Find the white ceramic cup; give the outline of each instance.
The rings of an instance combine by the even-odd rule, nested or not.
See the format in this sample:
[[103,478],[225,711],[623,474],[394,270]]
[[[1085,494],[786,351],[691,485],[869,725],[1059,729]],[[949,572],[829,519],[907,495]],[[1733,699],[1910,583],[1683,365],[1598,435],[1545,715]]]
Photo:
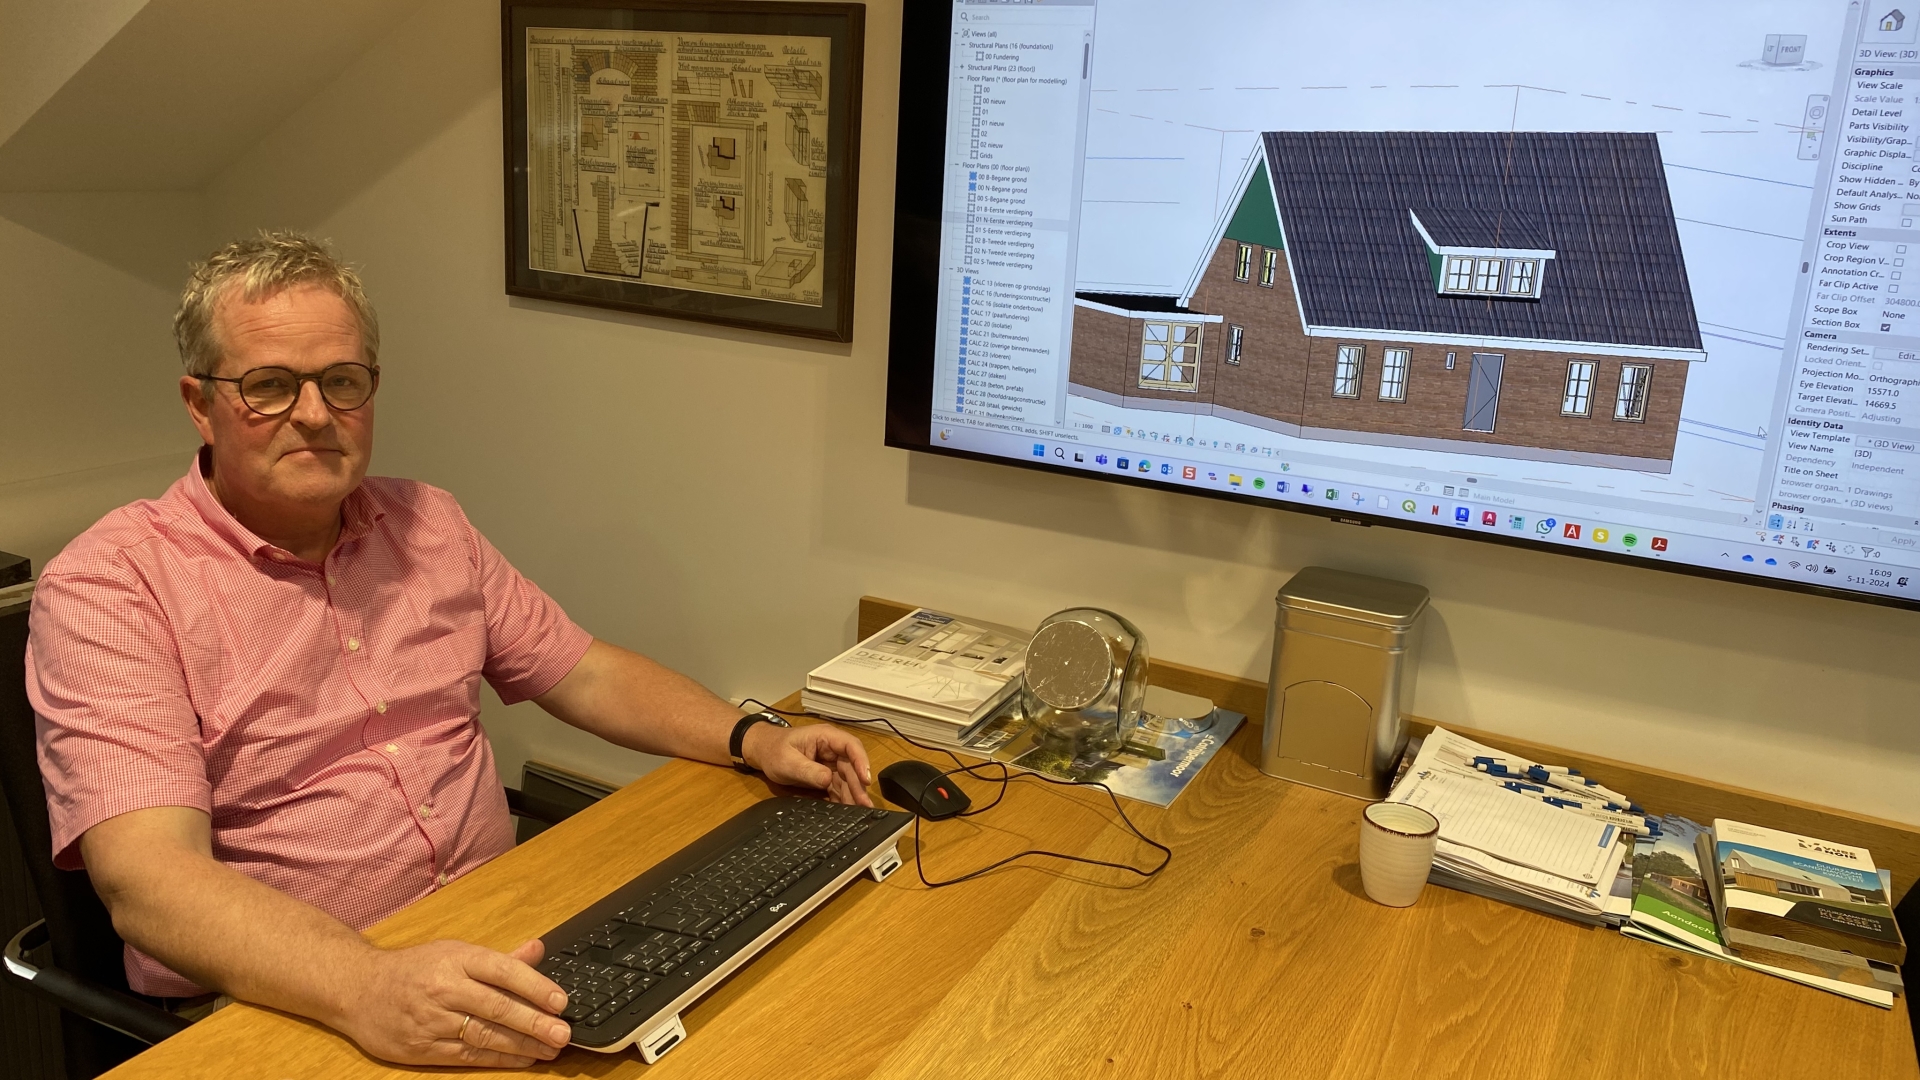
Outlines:
[[1363,813],[1359,846],[1359,861],[1364,891],[1372,900],[1387,906],[1408,907],[1417,901],[1427,880],[1437,843],[1439,822],[1428,810],[1402,803],[1377,802],[1368,806]]

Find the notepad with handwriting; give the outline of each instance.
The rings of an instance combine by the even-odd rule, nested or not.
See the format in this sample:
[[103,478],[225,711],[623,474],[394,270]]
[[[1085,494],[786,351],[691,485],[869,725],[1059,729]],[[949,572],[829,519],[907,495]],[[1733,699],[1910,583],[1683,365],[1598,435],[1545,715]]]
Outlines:
[[1390,800],[1419,806],[1431,812],[1439,822],[1442,840],[1483,851],[1507,861],[1597,886],[1618,865],[1614,846],[1619,834],[1615,826],[1562,811],[1497,786],[1441,767],[1428,767],[1417,761],[1390,796]]

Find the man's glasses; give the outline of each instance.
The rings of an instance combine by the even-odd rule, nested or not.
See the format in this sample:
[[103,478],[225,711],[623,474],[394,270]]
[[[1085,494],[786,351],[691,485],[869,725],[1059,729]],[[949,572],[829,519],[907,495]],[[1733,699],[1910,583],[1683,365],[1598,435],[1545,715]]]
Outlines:
[[260,367],[248,371],[238,378],[199,376],[203,380],[236,384],[243,402],[254,412],[266,416],[277,416],[290,410],[298,400],[303,384],[310,381],[316,384],[325,403],[336,411],[353,411],[365,405],[375,393],[379,380],[379,369],[353,362],[333,364],[317,374],[300,374],[283,367]]

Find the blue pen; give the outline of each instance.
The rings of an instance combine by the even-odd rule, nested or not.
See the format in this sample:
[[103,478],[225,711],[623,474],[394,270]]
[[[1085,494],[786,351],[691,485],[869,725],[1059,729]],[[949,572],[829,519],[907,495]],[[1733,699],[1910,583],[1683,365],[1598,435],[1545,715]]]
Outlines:
[[1631,800],[1622,794],[1595,782],[1581,777],[1551,774],[1533,778],[1556,787],[1583,795],[1592,794],[1604,796],[1607,800],[1625,805],[1632,805]]
[[[1509,763],[1521,762],[1525,759],[1514,759],[1493,755],[1478,755],[1471,760],[1475,764],[1502,765],[1510,768],[1515,767]],[[1527,761],[1522,767],[1527,769],[1540,768],[1552,773],[1577,776],[1582,775],[1580,770],[1567,767],[1550,765],[1539,765]]]
[[1503,780],[1500,785],[1509,790],[1524,793],[1537,793],[1544,796],[1546,792],[1545,788],[1533,784],[1509,780]]
[[1517,790],[1524,787],[1550,795],[1558,802],[1587,809],[1603,810],[1616,813],[1634,813],[1638,808],[1606,800],[1589,798],[1583,793],[1573,793],[1557,787],[1544,789],[1529,785],[1516,785],[1509,781],[1506,786]]
[[1640,816],[1607,811],[1584,805],[1574,800],[1557,798],[1553,796],[1522,791],[1518,793],[1548,805],[1565,809],[1637,834],[1652,834],[1655,824],[1649,819]]

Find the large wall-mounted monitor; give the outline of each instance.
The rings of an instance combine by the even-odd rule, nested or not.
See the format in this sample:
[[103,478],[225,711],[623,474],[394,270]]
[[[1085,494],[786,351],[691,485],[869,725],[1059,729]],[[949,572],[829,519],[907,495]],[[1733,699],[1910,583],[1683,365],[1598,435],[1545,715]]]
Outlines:
[[905,7],[887,440],[893,445],[1260,503],[1362,523],[1397,525],[1912,607],[1920,602],[1920,16],[1851,2],[1685,6],[1650,0],[1579,6],[1508,2],[1330,4],[1289,0],[1042,0],[1020,3],[947,1]]

